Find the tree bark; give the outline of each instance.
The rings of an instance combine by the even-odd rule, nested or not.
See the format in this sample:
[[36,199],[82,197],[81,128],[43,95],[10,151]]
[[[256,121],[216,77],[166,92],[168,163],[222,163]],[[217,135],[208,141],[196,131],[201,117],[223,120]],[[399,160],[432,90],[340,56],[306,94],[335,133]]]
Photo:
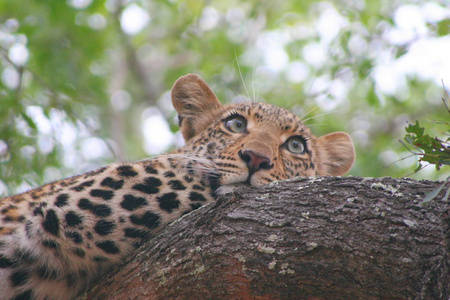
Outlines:
[[449,255],[450,239],[449,202],[443,200],[445,189],[431,202],[420,205],[425,194],[439,186],[443,182],[419,181],[409,179],[341,177],[303,178],[273,183],[265,187],[245,188],[219,198],[217,202],[194,211],[162,230],[138,250],[138,254],[111,274],[102,278],[85,299],[312,299],[450,299]]

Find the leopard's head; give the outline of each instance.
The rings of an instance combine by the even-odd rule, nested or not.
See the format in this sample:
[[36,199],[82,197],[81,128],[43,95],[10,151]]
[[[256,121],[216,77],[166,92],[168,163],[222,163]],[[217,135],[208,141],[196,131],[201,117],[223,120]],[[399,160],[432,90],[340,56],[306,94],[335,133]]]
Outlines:
[[186,146],[180,149],[180,152],[202,156],[214,161],[221,176],[220,185],[225,186],[233,186],[241,184],[260,185],[276,180],[281,180],[299,176],[305,177],[322,175],[327,176],[339,176],[348,172],[354,163],[355,157],[354,147],[350,136],[343,132],[334,132],[321,137],[315,137],[297,116],[287,110],[265,103],[250,103],[222,105],[209,87],[198,75],[189,74],[178,79],[172,89],[172,102],[179,115],[179,121],[180,129],[186,142]]

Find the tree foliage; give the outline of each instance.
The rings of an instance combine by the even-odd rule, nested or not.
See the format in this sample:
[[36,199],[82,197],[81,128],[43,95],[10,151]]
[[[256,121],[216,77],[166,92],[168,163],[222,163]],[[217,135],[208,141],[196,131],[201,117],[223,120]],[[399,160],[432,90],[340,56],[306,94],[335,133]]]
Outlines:
[[[448,41],[450,14],[443,1],[293,1],[257,1],[129,0],[51,0],[41,1],[16,0],[0,1],[0,194],[16,192],[59,178],[86,171],[113,161],[141,159],[179,145],[175,115],[170,103],[168,91],[177,77],[192,72],[200,74],[214,89],[223,102],[263,101],[288,108],[300,115],[318,136],[338,129],[352,134],[357,150],[357,162],[351,174],[361,176],[406,176],[416,164],[414,160],[395,162],[408,154],[398,141],[403,135],[406,122],[413,124],[418,119],[427,131],[433,123],[425,124],[426,120],[444,120],[448,118],[440,103],[442,89],[438,82],[450,80],[437,73],[435,61],[424,62],[434,68],[428,73],[411,61],[413,54],[428,46],[428,59],[438,57],[440,45]],[[443,167],[440,173],[427,169],[414,177],[433,179],[444,178],[449,167]]]
[[[411,151],[415,154],[419,156],[419,162],[436,165],[435,166],[438,171],[442,166],[446,165],[450,165],[450,143],[449,145],[450,137],[445,141],[440,139],[437,137],[431,137],[430,135],[426,134],[424,128],[420,126],[419,121],[416,121],[415,125],[409,124],[405,131],[409,133],[405,137],[405,141],[409,144],[413,146],[418,152]],[[419,165],[416,170],[417,171],[421,170],[424,166]],[[443,124],[449,124],[447,121]]]

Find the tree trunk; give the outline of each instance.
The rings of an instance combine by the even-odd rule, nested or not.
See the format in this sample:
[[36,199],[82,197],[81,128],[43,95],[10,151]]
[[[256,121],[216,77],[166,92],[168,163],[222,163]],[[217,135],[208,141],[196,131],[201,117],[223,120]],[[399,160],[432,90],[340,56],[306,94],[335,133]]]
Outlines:
[[450,235],[449,203],[442,200],[445,189],[431,202],[420,206],[423,196],[443,183],[408,179],[340,177],[323,177],[313,179],[303,178],[282,182],[276,182],[264,187],[240,189],[235,193],[220,197],[217,202],[194,211],[162,230],[139,249],[139,253],[116,271],[105,277],[87,294],[87,299],[346,299],[450,299],[449,255]]

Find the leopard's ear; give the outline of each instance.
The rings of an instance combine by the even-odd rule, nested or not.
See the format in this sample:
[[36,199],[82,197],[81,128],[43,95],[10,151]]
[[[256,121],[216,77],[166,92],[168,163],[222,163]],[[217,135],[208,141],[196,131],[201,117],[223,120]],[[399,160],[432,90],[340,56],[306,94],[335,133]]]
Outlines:
[[217,116],[223,107],[210,87],[196,74],[189,74],[179,78],[174,84],[172,88],[172,102],[175,109],[177,110],[179,119],[179,126],[185,140],[187,141],[197,134],[205,129]]
[[351,138],[347,133],[341,132],[334,132],[318,138],[317,143],[318,154],[320,161],[318,165],[319,175],[330,176],[341,176],[348,172],[352,167],[355,160],[355,150]]

